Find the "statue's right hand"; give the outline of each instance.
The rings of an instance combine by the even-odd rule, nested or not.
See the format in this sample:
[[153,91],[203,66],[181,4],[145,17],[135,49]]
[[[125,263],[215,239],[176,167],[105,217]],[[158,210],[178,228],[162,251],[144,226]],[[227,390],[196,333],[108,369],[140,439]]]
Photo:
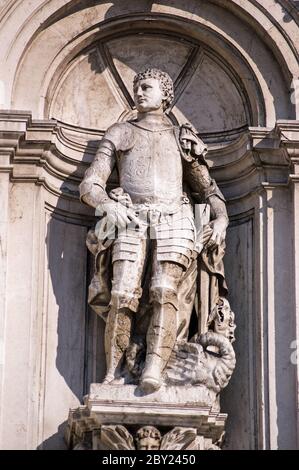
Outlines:
[[103,201],[98,205],[97,210],[97,214],[103,216],[105,215],[109,224],[115,226],[119,228],[123,228],[133,222],[138,226],[138,220],[135,213],[132,209],[126,207],[122,204],[107,198],[107,199]]

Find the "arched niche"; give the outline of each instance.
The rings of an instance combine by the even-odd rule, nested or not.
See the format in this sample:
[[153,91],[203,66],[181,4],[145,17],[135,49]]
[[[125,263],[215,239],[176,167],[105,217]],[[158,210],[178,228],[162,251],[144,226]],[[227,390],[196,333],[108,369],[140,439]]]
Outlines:
[[47,96],[46,116],[80,128],[96,129],[101,133],[115,122],[134,117],[135,109],[132,93],[132,83],[135,73],[148,67],[157,67],[169,73],[175,83],[175,99],[171,112],[172,119],[181,124],[188,121],[202,134],[222,135],[227,132],[231,134],[238,133],[240,129],[252,124],[252,111],[248,97],[240,79],[220,57],[209,48],[197,42],[184,39],[174,34],[142,34],[137,31],[98,41],[74,57],[60,76],[52,93]]
[[[230,69],[239,83],[239,89],[250,103],[246,110],[251,112],[251,125],[273,127],[277,119],[288,119],[294,117],[295,110],[289,95],[291,82],[294,70],[294,58],[290,56],[291,44],[285,39],[278,42],[278,36],[282,34],[276,23],[272,26],[270,14],[262,13],[260,8],[250,2],[242,7],[238,1],[231,2],[229,8],[223,8],[221,2],[212,1],[206,2],[191,0],[187,2],[177,1],[174,8],[167,0],[156,2],[141,0],[138,2],[132,2],[125,8],[123,2],[117,1],[107,3],[103,1],[93,2],[68,2],[50,14],[52,2],[48,2],[44,9],[37,8],[30,18],[25,21],[7,52],[6,58],[11,82],[7,84],[8,95],[11,87],[11,102],[14,109],[31,109],[35,118],[43,119],[49,115],[44,111],[49,109],[49,97],[77,56],[97,42],[107,42],[108,36],[117,35],[124,36],[139,29],[149,33],[173,35],[179,40],[184,39],[203,45],[213,52],[214,65],[218,56],[226,73]],[[262,30],[263,15],[267,20],[268,34]],[[277,35],[277,51],[273,49],[273,33]],[[283,62],[283,57],[288,57],[289,70]],[[38,63],[38,67],[32,70],[33,63]],[[206,98],[210,95],[206,92],[202,98]]]

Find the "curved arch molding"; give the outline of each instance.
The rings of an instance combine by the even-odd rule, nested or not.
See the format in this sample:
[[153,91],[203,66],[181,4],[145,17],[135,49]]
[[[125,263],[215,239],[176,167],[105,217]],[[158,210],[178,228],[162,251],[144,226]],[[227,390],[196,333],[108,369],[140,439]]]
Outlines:
[[138,29],[158,30],[186,37],[191,41],[203,44],[221,59],[226,68],[231,70],[243,93],[242,99],[250,105],[243,109],[250,118],[249,125],[274,126],[277,119],[290,119],[296,116],[295,106],[290,99],[292,81],[298,77],[297,51],[295,46],[298,35],[298,27],[293,17],[291,2],[276,2],[270,10],[266,8],[265,2],[251,1],[231,1],[224,4],[218,1],[180,0],[174,3],[164,0],[156,2],[143,0],[126,5],[122,1],[104,2],[85,1],[82,8],[82,2],[74,1],[66,3],[58,0],[30,2],[26,0],[21,2],[8,2],[1,12],[2,16],[0,39],[1,43],[1,67],[4,108],[31,110],[35,118],[42,119],[49,117],[47,113],[49,108],[48,97],[72,62],[85,48],[111,34],[111,30],[121,35],[133,28]]

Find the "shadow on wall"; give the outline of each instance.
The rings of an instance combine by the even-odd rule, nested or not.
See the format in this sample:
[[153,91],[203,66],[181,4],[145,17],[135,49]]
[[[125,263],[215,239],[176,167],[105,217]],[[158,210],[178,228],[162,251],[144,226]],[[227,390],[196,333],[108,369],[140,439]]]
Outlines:
[[255,350],[251,342],[255,338],[254,327],[254,302],[252,281],[253,249],[253,227],[254,213],[247,214],[240,214],[236,220],[231,220],[228,230],[226,244],[225,268],[229,292],[229,300],[235,315],[236,327],[235,334],[236,340],[233,344],[236,355],[236,367],[228,386],[222,392],[220,397],[221,403],[221,411],[228,414],[226,429],[225,440],[223,448],[229,450],[253,450],[257,448],[257,442],[256,415],[257,411],[255,398],[257,393],[256,380],[254,376],[254,355],[250,352]]
[[[76,0],[56,11],[51,17],[45,24],[46,27],[56,22],[58,18],[62,18],[75,13],[81,10],[89,8],[103,3],[102,0],[85,0],[83,3],[82,0]],[[109,3],[113,3],[106,13],[105,19],[108,19],[117,15],[124,12],[128,8],[126,4],[124,8],[124,0],[113,0]],[[154,3],[157,3],[153,0],[131,0],[130,4],[135,4],[135,12],[150,12]],[[275,3],[279,5],[282,9],[284,14],[283,20],[286,22],[290,22],[292,18],[291,14],[280,5],[280,0],[275,0]],[[291,2],[295,10],[296,9],[299,10],[299,0],[294,0]],[[160,0],[159,3],[169,5],[169,0]],[[185,0],[181,0],[182,3],[184,3],[184,8],[188,10],[188,4]]]
[[59,426],[57,432],[47,439],[43,441],[43,443],[38,446],[36,450],[67,450],[67,447],[65,442],[63,438],[67,424],[67,420],[60,425]]
[[[83,3],[82,0],[73,0],[67,5],[62,7],[53,14],[43,25],[43,27],[48,27],[53,24],[59,19],[64,18],[85,9],[91,8],[91,7],[102,4],[104,2],[101,0],[85,0]],[[113,0],[109,3],[112,3],[111,7],[106,11],[105,18],[106,19],[112,18],[120,14],[128,13],[132,10],[128,10],[128,4],[120,0]],[[134,12],[150,12],[155,1],[153,0],[132,0],[129,2],[135,6]],[[169,4],[167,0],[163,3]]]
[[[90,311],[87,304],[87,290],[90,282],[92,270],[92,260],[85,243],[87,232],[94,222],[94,217],[81,204],[78,200],[78,182],[83,174],[78,169],[64,181],[61,187],[63,194],[58,200],[56,207],[48,215],[46,242],[49,273],[47,299],[47,322],[45,386],[44,403],[44,427],[50,430],[66,419],[68,415],[69,408],[79,406],[83,399],[84,395],[88,393],[90,382],[102,381],[105,371],[105,364],[103,346],[103,336],[104,328],[103,321]],[[39,449],[52,449],[63,448],[64,425],[60,424],[56,434],[39,445]],[[82,161],[86,161],[89,155],[99,141],[90,141],[87,146]],[[77,199],[69,199],[68,195],[75,196]]]
[[289,188],[276,189],[268,203],[269,207],[274,211],[274,225],[273,230],[274,236],[273,245],[275,246],[273,260],[274,290],[273,288],[275,311],[273,312],[275,334],[269,326],[269,342],[274,342],[275,352],[275,373],[275,386],[269,379],[269,414],[277,411],[276,423],[277,427],[277,448],[283,450],[298,450],[297,435],[296,404],[297,382],[296,375],[297,365],[292,356],[294,344],[296,344],[296,333],[295,316],[291,313],[295,311],[293,293],[297,290],[296,279],[292,277],[291,268],[293,261],[292,249],[294,228],[290,230],[290,220],[294,220],[292,213],[292,197]]
[[[224,449],[240,450],[268,448],[283,450],[296,449],[296,365],[292,359],[295,336],[295,320],[290,313],[294,311],[293,300],[293,293],[296,289],[295,280],[291,278],[292,254],[292,235],[295,231],[290,229],[291,211],[291,193],[289,188],[276,188],[272,191],[272,197],[264,197],[263,207],[256,210],[246,217],[241,217],[230,224],[228,232],[226,257],[225,262],[233,309],[236,315],[236,341],[234,345],[237,361],[234,373],[228,386],[221,395],[221,406],[222,412],[228,413],[227,430]],[[272,225],[273,241],[273,254],[268,255],[270,242],[266,234],[263,240],[264,246],[260,253],[265,270],[263,280],[255,279],[256,268],[255,233],[255,218],[260,218]],[[264,328],[261,332],[260,308],[255,299],[255,289],[260,282],[271,289],[273,297],[271,306],[268,295],[263,300],[262,312]],[[263,359],[264,372],[261,376],[260,363]],[[273,431],[271,443],[270,438],[271,425]],[[269,344],[273,356],[269,357]],[[260,335],[264,335],[262,345]],[[271,262],[273,267],[267,271]]]
[[[275,3],[279,5],[281,7],[283,14],[283,21],[287,23],[291,22],[293,19],[292,15],[280,4],[279,0],[275,0]],[[294,7],[296,9],[299,11],[299,2],[298,0],[294,0],[290,2]]]

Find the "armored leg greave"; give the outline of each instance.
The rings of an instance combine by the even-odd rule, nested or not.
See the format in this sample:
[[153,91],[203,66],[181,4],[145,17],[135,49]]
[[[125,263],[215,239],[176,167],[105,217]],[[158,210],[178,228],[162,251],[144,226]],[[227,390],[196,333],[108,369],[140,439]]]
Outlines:
[[107,371],[104,383],[109,383],[115,379],[119,378],[121,365],[126,349],[128,348],[131,334],[132,324],[132,312],[128,309],[124,308],[119,310],[112,306],[109,313],[106,325],[105,334],[105,351],[106,355]]
[[176,321],[177,309],[170,303],[166,303],[162,304],[157,302],[153,302],[153,314],[147,335],[147,349],[146,362],[141,379],[141,386],[145,392],[151,392],[160,388],[161,384],[161,375],[168,361],[175,343],[176,337]]

